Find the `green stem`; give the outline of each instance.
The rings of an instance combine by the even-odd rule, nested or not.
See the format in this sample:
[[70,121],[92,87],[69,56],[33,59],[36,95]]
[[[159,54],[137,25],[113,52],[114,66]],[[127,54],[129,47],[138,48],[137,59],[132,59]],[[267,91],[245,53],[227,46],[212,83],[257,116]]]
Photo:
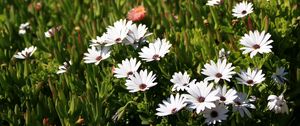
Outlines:
[[214,29],[217,29],[219,25],[218,18],[217,20],[216,12],[215,12],[213,7],[210,7],[210,10],[214,21],[215,27],[214,25]]

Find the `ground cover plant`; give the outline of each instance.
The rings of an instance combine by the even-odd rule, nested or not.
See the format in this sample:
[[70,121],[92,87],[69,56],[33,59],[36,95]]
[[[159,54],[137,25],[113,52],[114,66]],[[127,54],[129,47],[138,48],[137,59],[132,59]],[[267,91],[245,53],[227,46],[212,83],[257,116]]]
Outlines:
[[0,125],[22,125],[39,126],[64,125],[68,126],[79,125],[162,125],[273,125],[278,126],[299,124],[300,68],[300,3],[296,0],[180,0],[176,1],[168,0],[111,0],[79,0],[1,0],[0,5]]

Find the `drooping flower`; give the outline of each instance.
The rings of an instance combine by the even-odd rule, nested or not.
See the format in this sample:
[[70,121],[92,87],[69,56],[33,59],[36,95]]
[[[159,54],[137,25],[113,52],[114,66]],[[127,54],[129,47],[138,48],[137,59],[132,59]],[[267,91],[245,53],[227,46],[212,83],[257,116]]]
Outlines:
[[149,46],[150,47],[144,47],[140,50],[143,52],[139,52],[139,57],[140,57],[147,62],[153,61],[154,60],[158,60],[156,61],[160,60],[160,58],[164,57],[166,53],[167,54],[169,51],[170,46],[171,48],[171,44],[166,39],[162,39],[162,40],[158,38],[158,39],[155,40],[154,43],[150,43]]
[[156,78],[155,76],[156,76],[152,71],[148,74],[147,70],[142,70],[138,73],[139,72],[134,73],[134,75],[133,76],[129,76],[129,79],[126,80],[126,84],[124,85],[126,85],[128,90],[130,91],[128,92],[132,92],[145,91],[154,86],[157,85],[157,82],[154,82]]
[[218,122],[222,122],[222,120],[226,120],[228,115],[226,114],[228,111],[223,104],[217,104],[215,108],[207,109],[202,113],[204,113],[203,115],[206,119],[205,118],[205,123],[210,124],[216,124]]
[[143,20],[146,15],[146,11],[144,7],[145,6],[139,6],[137,7],[136,7],[130,10],[127,15],[127,19],[130,20],[134,21],[134,22]]
[[245,98],[247,98],[247,94],[240,92],[237,93],[238,97],[234,100],[233,109],[234,112],[237,111],[240,113],[241,117],[244,117],[245,113],[246,113],[247,116],[251,118],[251,114],[249,110],[247,108],[255,109],[256,107],[252,104],[250,103],[248,99]]
[[123,43],[123,41],[126,37],[132,24],[132,21],[127,21],[126,19],[123,19],[116,21],[113,26],[108,26],[106,34],[107,34],[106,37],[106,45],[104,46],[111,46],[111,45]]
[[91,63],[95,63],[95,65],[98,65],[100,62],[101,61],[108,58],[109,57],[111,52],[110,51],[109,47],[99,47],[97,48],[93,46],[92,47],[88,49],[88,53],[84,53],[85,58],[84,56],[83,60],[84,58],[84,63],[88,63],[87,64]]
[[239,78],[237,78],[239,84],[244,84],[248,86],[255,86],[253,85],[258,84],[264,81],[265,80],[264,75],[263,73],[262,75],[262,70],[258,70],[256,69],[252,71],[251,70],[249,67],[247,70],[247,72],[243,71],[240,71],[242,72],[238,74],[239,76]]
[[115,75],[113,75],[117,78],[127,78],[132,75],[136,72],[137,72],[137,71],[141,64],[139,61],[137,62],[136,58],[129,58],[131,59],[126,59],[122,61],[122,64],[118,64],[118,67],[114,69],[114,70]]
[[206,4],[206,5],[210,6],[214,6],[219,5],[222,3],[222,0],[208,0]]
[[289,73],[285,72],[285,68],[284,67],[280,67],[276,69],[276,73],[273,73],[272,77],[274,80],[276,82],[280,84],[283,84],[285,80],[286,82],[287,78],[284,77],[284,76]]
[[59,66],[59,71],[58,69],[57,74],[61,74],[67,72],[67,71],[72,64],[71,60],[68,62],[64,62],[62,66]]
[[107,35],[105,32],[101,37],[97,36],[96,35],[96,39],[92,39],[91,42],[90,46],[101,46],[105,44],[106,44],[106,39]]
[[254,32],[250,31],[249,34],[245,34],[242,38],[241,37],[240,44],[244,46],[240,49],[243,50],[243,54],[245,54],[250,53],[250,57],[253,58],[257,53],[261,53],[260,54],[272,52],[271,50],[272,46],[270,45],[273,41],[274,40],[269,40],[271,36],[268,32],[266,35],[264,30],[262,33],[259,33],[256,29]]
[[188,104],[186,103],[185,102],[185,97],[182,96],[177,93],[175,97],[172,95],[169,96],[171,97],[166,100],[163,100],[163,104],[159,104],[159,108],[155,109],[159,112],[156,113],[157,116],[165,116],[173,114],[179,111]]
[[223,47],[219,52],[219,59],[222,59],[223,60],[228,58],[230,53],[230,51],[225,51],[225,50]]
[[19,27],[19,34],[22,35],[26,34],[26,30],[30,28],[29,24],[30,26],[29,22],[28,22],[21,24]]
[[19,52],[13,56],[16,58],[19,59],[26,59],[32,56],[32,54],[36,51],[37,47],[33,46],[32,46],[28,48],[26,48],[20,52]]
[[56,26],[58,27],[54,27],[50,29],[46,32],[44,32],[45,37],[48,38],[53,37],[57,32],[61,30],[62,26]]
[[132,46],[137,47],[139,43],[144,42],[146,42],[146,37],[147,37],[153,33],[148,33],[147,30],[148,28],[144,25],[141,24],[137,26],[138,25],[134,24],[129,27],[129,31],[126,38],[124,43],[127,45],[134,45]]
[[188,94],[183,95],[188,99],[186,101],[191,105],[187,106],[192,109],[196,109],[196,112],[199,113],[203,111],[207,108],[210,109],[216,106],[214,102],[215,101],[219,99],[220,98],[216,96],[218,92],[216,90],[212,90],[213,86],[213,83],[209,84],[205,81],[200,81],[202,82],[198,83],[188,86],[190,87],[187,90]]
[[244,17],[249,14],[253,12],[253,6],[252,8],[253,4],[251,3],[246,2],[248,1],[244,1],[235,5],[232,11],[233,13],[232,15],[238,18],[240,18]]
[[285,99],[284,98],[283,94],[281,94],[281,95],[277,97],[276,95],[270,95],[268,98],[268,109],[274,111],[276,113],[288,113],[289,111],[288,112],[288,107]]
[[223,87],[219,86],[215,89],[218,91],[217,97],[218,95],[219,99],[219,102],[222,103],[227,104],[225,105],[233,103],[234,100],[238,97],[237,95],[237,91],[234,89],[229,89],[227,92],[227,89],[225,85]]
[[188,88],[189,88],[188,86],[192,84],[195,84],[196,80],[192,80],[190,83],[190,78],[186,71],[185,70],[184,74],[180,73],[182,72],[174,73],[171,80],[170,81],[175,85],[172,87],[172,91],[176,91],[174,90],[178,91],[182,90],[183,91],[187,89]]
[[215,83],[218,83],[220,79],[226,80],[230,82],[230,78],[232,78],[232,75],[236,73],[233,70],[235,67],[232,66],[232,63],[226,63],[227,61],[225,58],[224,60],[218,59],[217,64],[215,64],[215,62],[211,60],[209,65],[207,62],[204,66],[206,68],[202,69],[202,71],[201,73],[207,76],[209,76],[205,78],[205,82],[206,81],[214,80]]

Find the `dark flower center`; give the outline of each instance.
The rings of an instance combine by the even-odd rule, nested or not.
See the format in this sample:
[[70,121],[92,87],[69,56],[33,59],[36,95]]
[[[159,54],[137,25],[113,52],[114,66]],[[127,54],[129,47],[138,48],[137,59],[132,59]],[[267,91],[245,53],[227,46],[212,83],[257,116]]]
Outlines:
[[259,49],[261,47],[257,44],[256,44],[254,45],[253,46],[254,49]]
[[139,88],[143,90],[144,89],[148,86],[145,84],[141,84],[140,83]]
[[131,71],[127,73],[127,77],[134,74],[133,73],[132,71]]
[[253,84],[255,82],[253,80],[249,80],[245,82],[248,84]]
[[218,78],[221,78],[222,76],[222,74],[221,73],[217,73],[215,76]]
[[102,56],[99,56],[95,58],[97,59],[95,60],[100,61],[102,58]]
[[159,60],[159,58],[160,56],[156,54],[152,57],[154,60]]
[[226,98],[223,96],[221,96],[220,99],[222,101],[226,101]]
[[213,110],[213,112],[212,110],[210,114],[212,118],[216,118],[218,116],[218,112]]
[[248,12],[245,10],[244,10],[240,13],[245,14]]
[[185,86],[189,84],[185,83],[182,85]]
[[175,109],[174,107],[171,111],[172,114],[176,113],[177,111],[176,107]]
[[199,100],[197,101],[201,103],[205,101],[205,98],[201,96],[200,97],[199,96],[197,100]]
[[118,43],[120,43],[121,39],[122,38],[118,38],[114,40]]
[[240,106],[242,104],[238,101],[234,101],[236,105]]

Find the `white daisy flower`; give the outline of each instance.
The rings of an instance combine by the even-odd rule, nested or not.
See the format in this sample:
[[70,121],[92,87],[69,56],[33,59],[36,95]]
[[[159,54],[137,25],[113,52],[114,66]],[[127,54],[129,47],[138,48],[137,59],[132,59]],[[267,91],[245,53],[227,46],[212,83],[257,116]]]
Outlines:
[[271,76],[274,80],[276,82],[280,84],[283,84],[285,80],[286,82],[287,78],[284,77],[284,76],[289,73],[285,72],[285,68],[284,67],[280,67],[276,69],[276,73],[272,73],[274,74]]
[[46,32],[44,32],[45,37],[48,38],[53,37],[57,32],[61,30],[62,26],[56,26],[58,27],[54,27],[50,29]]
[[196,109],[196,112],[199,113],[205,110],[205,108],[211,109],[211,108],[215,107],[214,101],[218,100],[220,98],[216,96],[218,92],[215,90],[212,91],[213,85],[213,83],[209,84],[205,81],[200,81],[202,82],[198,83],[189,86],[188,90],[187,88],[187,92],[190,94],[185,94],[185,96],[187,99],[186,101],[191,104],[188,107],[192,109]]
[[175,97],[172,95],[169,96],[171,97],[166,100],[163,100],[163,104],[159,104],[159,108],[155,109],[159,112],[156,113],[157,116],[165,116],[173,114],[179,111],[188,104],[186,103],[185,102],[185,97],[182,96],[177,93]]
[[209,124],[207,125],[212,124],[216,124],[218,122],[222,122],[222,120],[226,120],[228,115],[226,114],[228,111],[223,104],[217,104],[215,108],[210,109],[206,109],[203,113],[204,113],[203,115],[206,119],[205,118],[205,123]]
[[238,97],[237,95],[237,91],[234,89],[229,89],[227,92],[227,89],[225,85],[223,87],[219,86],[215,89],[218,91],[217,97],[218,95],[220,103],[229,104],[233,103],[234,100]]
[[221,4],[221,0],[208,0],[206,5],[211,6],[220,5]]
[[109,56],[110,58],[110,53],[111,53],[109,49],[109,47],[101,47],[97,48],[93,46],[92,47],[88,49],[88,53],[84,53],[85,58],[84,56],[83,60],[84,58],[84,63],[95,63],[95,65],[98,65],[100,62],[101,61],[108,58]]
[[92,39],[91,42],[90,46],[101,46],[105,44],[106,42],[106,40],[107,34],[104,33],[101,37],[97,36],[96,35],[96,39]]
[[249,101],[247,98],[246,100],[247,94],[240,92],[239,92],[237,93],[238,97],[234,100],[233,109],[234,112],[237,111],[240,113],[241,117],[244,117],[245,114],[245,112],[247,116],[251,118],[251,114],[249,110],[247,108],[255,109],[256,108],[253,104],[249,103]]
[[272,46],[270,45],[273,41],[274,40],[269,40],[271,36],[268,32],[266,35],[264,30],[262,33],[259,33],[256,29],[253,33],[251,30],[249,34],[246,34],[241,38],[240,43],[241,44],[246,47],[242,47],[241,50],[243,50],[243,54],[245,54],[250,53],[250,57],[253,58],[257,53],[261,53],[260,54],[272,52],[271,50]]
[[118,64],[118,68],[115,68],[114,72],[115,74],[114,76],[117,78],[126,78],[132,75],[136,72],[137,72],[137,71],[141,64],[140,62],[137,62],[136,58],[129,58],[131,59],[126,59],[122,61],[122,64]]
[[157,60],[157,62],[161,58],[165,56],[165,54],[169,52],[169,47],[170,49],[171,45],[166,39],[162,39],[162,40],[158,38],[159,39],[156,39],[154,43],[151,43],[150,42],[149,47],[144,47],[140,50],[143,52],[139,52],[140,57],[147,62],[154,61],[152,60]]
[[32,46],[28,48],[26,48],[20,52],[19,52],[13,56],[16,58],[19,59],[26,59],[32,56],[32,54],[36,51],[37,47],[33,46]]
[[288,112],[288,107],[283,95],[282,93],[281,95],[277,97],[276,95],[270,95],[268,98],[268,108],[269,110],[273,110],[276,113],[288,113],[289,111]]
[[146,25],[143,25],[141,24],[137,26],[138,25],[134,24],[129,28],[129,31],[126,38],[125,44],[128,45],[129,45],[129,44],[134,46],[135,48],[139,43],[140,42],[145,42],[146,40],[145,41],[146,37],[147,37],[153,33],[148,33],[147,31],[148,27],[147,29]]
[[107,33],[106,41],[106,45],[104,46],[110,46],[115,44],[119,44],[123,42],[123,41],[126,37],[132,24],[132,21],[128,21],[128,23],[126,19],[122,19],[120,20],[115,22],[113,26],[109,26],[107,29],[106,35]]
[[264,81],[265,80],[264,75],[263,73],[262,75],[262,70],[258,70],[256,69],[252,71],[251,70],[249,67],[247,70],[247,72],[243,71],[240,71],[242,72],[238,74],[239,76],[239,78],[237,78],[239,84],[244,84],[248,86],[255,86],[253,85],[258,84]]
[[218,83],[220,79],[226,80],[230,82],[230,78],[232,78],[232,75],[236,73],[233,70],[235,67],[232,66],[232,63],[226,63],[227,60],[225,58],[224,60],[218,59],[217,64],[211,60],[209,65],[207,62],[204,66],[206,68],[202,69],[202,71],[201,73],[207,76],[209,76],[205,78],[205,82],[206,81],[214,80],[215,83]]
[[233,13],[232,15],[235,17],[240,18],[244,17],[249,14],[253,12],[253,6],[252,8],[253,4],[251,3],[246,2],[248,1],[244,1],[235,5],[232,11]]
[[67,71],[72,64],[71,60],[68,62],[64,62],[62,66],[59,66],[59,71],[58,69],[57,74],[61,74],[67,72]]
[[219,52],[219,59],[227,59],[229,57],[230,51],[225,51],[225,50],[223,47]]
[[19,27],[19,34],[22,35],[26,34],[26,30],[29,29],[29,24],[30,26],[29,22],[28,22],[21,24]]
[[182,90],[183,91],[187,89],[188,88],[189,88],[188,86],[192,84],[195,84],[196,80],[192,80],[190,83],[190,77],[187,73],[186,70],[184,74],[180,73],[182,72],[174,73],[174,75],[172,77],[172,79],[170,81],[175,85],[172,87],[172,91],[176,91],[174,90],[178,91]]
[[134,75],[133,76],[129,76],[129,79],[126,80],[126,84],[124,84],[128,87],[126,88],[130,91],[128,92],[132,92],[145,91],[147,90],[151,87],[155,86],[158,83],[153,81],[157,78],[155,77],[156,75],[151,71],[148,75],[147,70],[142,70],[138,73],[139,72],[134,73]]

